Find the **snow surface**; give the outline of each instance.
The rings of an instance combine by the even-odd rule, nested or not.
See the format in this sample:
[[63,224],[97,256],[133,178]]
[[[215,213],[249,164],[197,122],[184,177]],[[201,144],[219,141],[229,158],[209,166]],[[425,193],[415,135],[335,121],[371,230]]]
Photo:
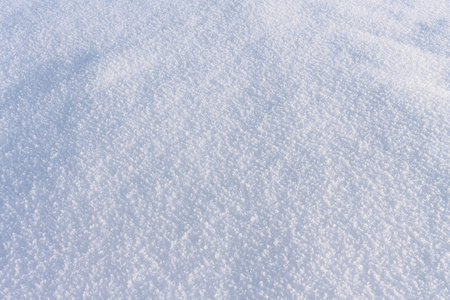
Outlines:
[[121,299],[284,299],[327,298],[450,299],[449,157],[450,153],[450,0],[357,0],[133,1],[1,0],[0,11],[0,299],[52,298]]

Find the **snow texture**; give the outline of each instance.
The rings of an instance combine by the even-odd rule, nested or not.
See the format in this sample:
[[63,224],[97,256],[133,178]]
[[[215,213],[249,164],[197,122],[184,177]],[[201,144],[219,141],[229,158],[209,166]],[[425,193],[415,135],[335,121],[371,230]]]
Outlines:
[[213,1],[1,0],[0,7],[0,299],[288,299],[325,298],[450,299],[449,149],[450,145],[450,0],[275,0]]

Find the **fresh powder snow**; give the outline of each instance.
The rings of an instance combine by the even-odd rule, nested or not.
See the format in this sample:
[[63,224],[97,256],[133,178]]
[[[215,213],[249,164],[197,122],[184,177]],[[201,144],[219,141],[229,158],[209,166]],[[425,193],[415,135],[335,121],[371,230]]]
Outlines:
[[450,0],[244,0],[240,1],[136,0],[1,0],[0,5],[0,299],[450,299],[450,222],[449,218],[450,152]]

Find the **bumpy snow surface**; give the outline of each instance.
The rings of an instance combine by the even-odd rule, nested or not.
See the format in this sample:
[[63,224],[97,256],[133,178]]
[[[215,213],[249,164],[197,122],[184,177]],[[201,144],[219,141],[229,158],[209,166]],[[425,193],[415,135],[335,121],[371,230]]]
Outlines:
[[383,0],[151,1],[98,1],[1,0],[0,13],[0,298],[123,299],[280,299],[331,298],[450,299],[450,245],[449,198],[450,121],[450,2],[445,0]]

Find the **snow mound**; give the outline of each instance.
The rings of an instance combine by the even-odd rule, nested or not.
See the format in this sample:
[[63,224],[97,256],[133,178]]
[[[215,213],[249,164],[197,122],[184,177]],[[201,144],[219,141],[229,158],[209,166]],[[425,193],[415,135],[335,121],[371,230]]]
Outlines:
[[274,299],[337,298],[446,299],[450,298],[450,224],[449,220],[450,106],[450,1],[351,1],[202,1],[93,1],[7,0],[0,2],[0,299],[48,298],[187,299]]

